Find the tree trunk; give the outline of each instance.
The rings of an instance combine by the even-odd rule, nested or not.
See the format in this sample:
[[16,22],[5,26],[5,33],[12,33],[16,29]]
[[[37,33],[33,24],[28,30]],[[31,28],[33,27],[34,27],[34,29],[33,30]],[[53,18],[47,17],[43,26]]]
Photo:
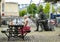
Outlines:
[[1,26],[1,11],[0,13],[0,28]]
[[0,28],[1,26],[1,0],[0,1]]

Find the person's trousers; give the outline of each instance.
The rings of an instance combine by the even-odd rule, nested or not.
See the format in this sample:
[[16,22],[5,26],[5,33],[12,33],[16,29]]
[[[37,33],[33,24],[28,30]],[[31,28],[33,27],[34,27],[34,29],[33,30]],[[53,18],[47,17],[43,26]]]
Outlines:
[[43,22],[39,23],[40,22],[36,21],[36,25],[37,29],[36,28],[37,32],[39,29],[39,25],[41,27],[41,31],[45,30],[46,31],[50,30],[49,29],[48,25],[48,21]]
[[42,22],[44,30],[47,31],[49,31],[48,22],[49,21],[44,21],[46,22]]
[[37,32],[39,29],[39,25],[41,27],[41,31],[43,31],[44,30],[43,25],[44,24],[37,22],[39,21],[36,21],[36,25],[37,29],[36,28]]

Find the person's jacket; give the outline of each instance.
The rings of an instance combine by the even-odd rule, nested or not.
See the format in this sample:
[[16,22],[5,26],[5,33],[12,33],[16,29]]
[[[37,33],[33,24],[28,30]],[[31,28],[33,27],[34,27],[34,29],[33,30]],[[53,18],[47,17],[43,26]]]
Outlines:
[[38,15],[41,20],[47,20],[47,18],[45,14],[43,13],[40,14],[39,12],[39,15]]

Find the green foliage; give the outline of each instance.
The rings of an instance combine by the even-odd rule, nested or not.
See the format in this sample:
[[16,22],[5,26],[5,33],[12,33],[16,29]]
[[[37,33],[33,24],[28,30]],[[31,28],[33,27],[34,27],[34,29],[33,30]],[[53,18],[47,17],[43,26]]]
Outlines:
[[19,16],[23,16],[28,13],[27,12],[26,10],[23,10],[19,11]]
[[58,0],[45,0],[45,2],[49,2],[58,3],[56,2],[60,0]]
[[0,1],[1,3],[1,0]]
[[27,8],[27,12],[30,14],[32,14],[32,9],[30,4]]
[[44,9],[43,8],[44,13],[48,16],[46,17],[49,17],[50,7],[50,3],[46,3],[46,5]]
[[37,12],[38,14],[40,10],[44,8],[42,7],[44,6],[40,5],[37,7]]
[[52,2],[54,0],[45,0],[45,2]]
[[28,13],[33,15],[37,12],[37,8],[36,4],[33,3],[31,4],[27,7],[27,11]]
[[52,5],[52,13],[56,12],[55,11],[54,7]]
[[60,14],[60,8],[59,6],[58,11]]

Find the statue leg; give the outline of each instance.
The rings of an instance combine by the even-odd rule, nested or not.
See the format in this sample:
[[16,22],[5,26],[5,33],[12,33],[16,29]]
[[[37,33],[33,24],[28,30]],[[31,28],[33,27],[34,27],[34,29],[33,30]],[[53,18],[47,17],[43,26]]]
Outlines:
[[36,22],[36,27],[37,27],[36,31],[40,30],[39,29],[39,24],[37,20]]
[[42,23],[40,23],[41,31],[40,29],[41,33],[44,29],[44,27]]

